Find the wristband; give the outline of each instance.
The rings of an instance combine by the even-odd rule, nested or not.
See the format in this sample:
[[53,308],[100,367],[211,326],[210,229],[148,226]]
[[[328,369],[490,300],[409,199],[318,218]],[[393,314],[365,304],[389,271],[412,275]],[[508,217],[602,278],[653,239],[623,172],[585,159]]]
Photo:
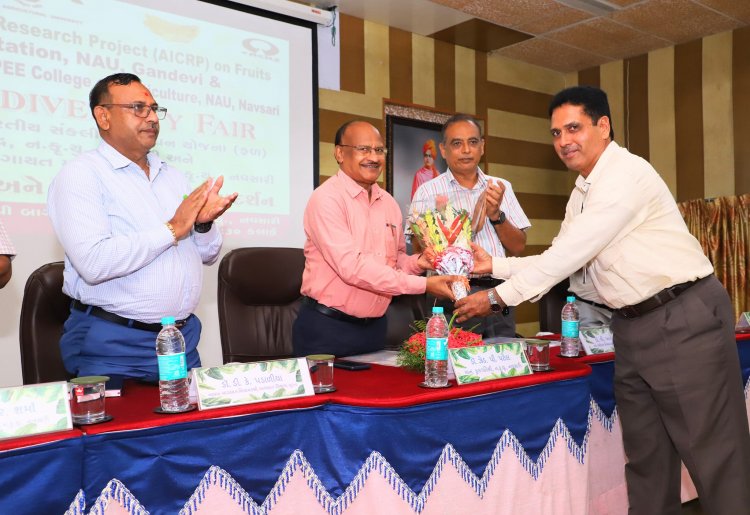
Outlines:
[[211,228],[213,224],[213,221],[212,221],[204,223],[200,223],[196,222],[193,228],[195,232],[200,233],[207,233]]

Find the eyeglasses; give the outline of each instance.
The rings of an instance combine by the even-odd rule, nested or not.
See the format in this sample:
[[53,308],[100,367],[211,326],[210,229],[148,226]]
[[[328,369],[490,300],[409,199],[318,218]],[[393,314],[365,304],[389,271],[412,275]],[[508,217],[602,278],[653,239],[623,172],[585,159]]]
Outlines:
[[340,144],[337,146],[353,148],[356,152],[363,156],[369,155],[372,152],[379,156],[383,156],[387,154],[388,149],[384,147],[375,147],[359,145],[350,145]]
[[113,107],[113,106],[132,109],[134,115],[141,118],[147,118],[152,111],[156,112],[157,119],[162,120],[166,118],[167,108],[161,107],[156,104],[148,105],[143,103],[121,104],[116,104],[110,103],[108,104],[98,104],[102,107]]

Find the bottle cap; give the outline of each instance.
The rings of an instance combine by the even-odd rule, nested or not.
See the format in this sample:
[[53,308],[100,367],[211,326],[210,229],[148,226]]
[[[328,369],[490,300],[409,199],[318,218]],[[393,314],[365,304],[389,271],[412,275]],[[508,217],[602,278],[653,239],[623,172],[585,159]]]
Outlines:
[[570,303],[575,302],[576,298],[575,296],[568,296],[567,298],[567,302]]
[[175,318],[172,316],[166,316],[161,319],[161,324],[164,325],[174,325],[175,323]]
[[444,311],[443,307],[441,306],[433,306],[432,311],[433,314],[442,314]]

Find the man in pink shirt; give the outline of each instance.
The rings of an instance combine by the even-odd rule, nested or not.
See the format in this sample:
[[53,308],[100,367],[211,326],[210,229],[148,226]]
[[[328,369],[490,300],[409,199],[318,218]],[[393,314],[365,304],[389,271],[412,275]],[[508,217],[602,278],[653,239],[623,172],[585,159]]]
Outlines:
[[383,169],[386,152],[381,135],[371,124],[359,120],[345,123],[337,132],[335,139],[335,157],[340,167],[339,171],[313,192],[304,213],[305,244],[304,249],[306,261],[301,290],[303,301],[298,317],[293,327],[293,346],[295,355],[301,356],[322,352],[342,356],[384,349],[387,323],[384,315],[393,295],[429,293],[437,297],[453,298],[449,283],[460,278],[452,276],[435,276],[428,278],[417,275],[433,267],[427,255],[408,256],[405,251],[401,211],[393,197],[375,184]]

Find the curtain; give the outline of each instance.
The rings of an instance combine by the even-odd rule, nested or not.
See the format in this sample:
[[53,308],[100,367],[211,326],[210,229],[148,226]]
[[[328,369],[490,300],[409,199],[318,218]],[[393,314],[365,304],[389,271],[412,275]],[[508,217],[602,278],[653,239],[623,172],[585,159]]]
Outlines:
[[748,267],[750,263],[750,253],[748,252],[750,244],[750,193],[737,196],[692,200],[677,204],[690,232],[698,239],[705,253],[713,264],[717,278],[722,282],[731,297],[737,321],[742,312],[750,311],[750,289],[748,289]]

